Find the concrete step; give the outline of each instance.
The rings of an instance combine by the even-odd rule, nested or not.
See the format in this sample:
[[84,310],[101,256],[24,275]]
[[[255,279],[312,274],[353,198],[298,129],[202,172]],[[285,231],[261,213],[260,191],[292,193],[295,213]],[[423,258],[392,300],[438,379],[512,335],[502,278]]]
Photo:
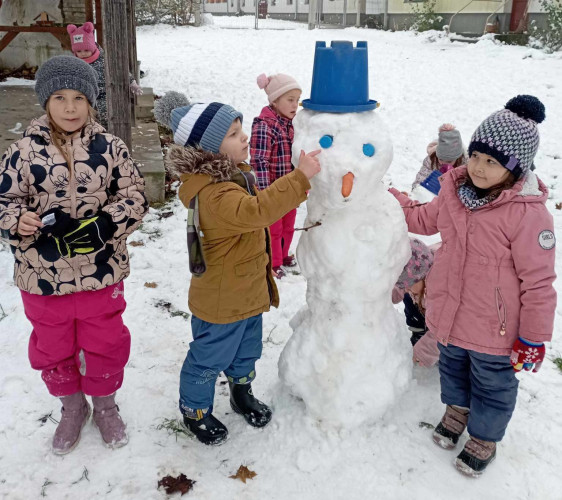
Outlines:
[[132,128],[132,156],[144,177],[145,181],[145,193],[150,203],[157,202],[163,202],[165,197],[165,171],[157,124],[154,122],[143,122],[137,121],[137,126]]
[[135,107],[135,114],[137,119],[142,120],[152,120],[153,116],[154,100],[153,89],[148,87],[142,87],[143,91],[143,95],[137,97],[137,103]]

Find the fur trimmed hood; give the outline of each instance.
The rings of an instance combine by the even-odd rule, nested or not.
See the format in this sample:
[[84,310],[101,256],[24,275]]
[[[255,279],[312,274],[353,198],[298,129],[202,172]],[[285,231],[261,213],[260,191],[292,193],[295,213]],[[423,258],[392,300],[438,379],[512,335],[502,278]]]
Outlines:
[[202,148],[186,147],[172,144],[165,159],[165,163],[170,172],[179,176],[183,174],[201,174],[209,176],[212,183],[225,182],[231,180],[234,175],[240,171],[237,165],[224,154],[218,154],[203,150]]

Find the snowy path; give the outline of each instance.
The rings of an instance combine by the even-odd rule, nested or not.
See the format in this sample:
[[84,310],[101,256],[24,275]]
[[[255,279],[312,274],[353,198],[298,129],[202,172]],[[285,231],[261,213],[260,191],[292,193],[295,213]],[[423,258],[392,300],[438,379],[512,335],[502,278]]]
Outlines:
[[[160,476],[184,474],[198,483],[186,497],[200,500],[269,499],[451,499],[561,499],[562,373],[548,360],[538,375],[523,374],[516,411],[495,462],[479,481],[467,480],[451,466],[455,454],[438,449],[430,440],[431,431],[418,422],[436,423],[442,414],[437,369],[414,369],[414,381],[403,399],[384,420],[343,435],[325,431],[304,415],[303,405],[284,394],[277,382],[277,359],[291,332],[287,322],[304,302],[305,282],[300,276],[290,276],[280,284],[282,307],[264,316],[264,355],[258,366],[257,395],[274,405],[275,415],[271,425],[261,431],[250,428],[229,409],[226,385],[217,387],[216,412],[230,430],[229,440],[218,448],[206,448],[186,436],[175,437],[156,427],[165,418],[177,418],[178,376],[190,337],[189,322],[155,303],[162,301],[185,312],[189,278],[185,240],[185,209],[176,201],[162,211],[173,210],[173,216],[162,218],[152,209],[141,230],[130,239],[145,243],[131,248],[132,274],[125,284],[128,307],[125,318],[133,337],[131,357],[118,400],[131,437],[129,445],[117,451],[105,450],[94,427],[87,425],[78,448],[66,457],[56,457],[48,450],[54,426],[48,419],[43,426],[38,419],[52,411],[55,418],[60,416],[58,401],[48,395],[38,374],[28,366],[27,343],[30,331],[18,292],[11,282],[12,258],[7,250],[0,251],[0,303],[7,316],[0,323],[0,498],[12,500],[43,498],[64,499],[159,499],[167,496],[155,487]],[[139,57],[150,75],[142,82],[160,93],[169,89],[188,91],[191,98],[229,102],[244,112],[246,131],[265,100],[254,81],[259,72],[289,72],[301,82],[307,96],[311,76],[314,40],[367,39],[370,47],[371,97],[382,101],[381,112],[394,138],[395,158],[388,177],[398,187],[407,189],[440,122],[456,122],[466,142],[479,121],[519,92],[537,95],[546,105],[547,119],[540,127],[542,144],[537,161],[539,176],[552,188],[549,206],[555,215],[558,234],[562,234],[562,213],[553,207],[562,197],[558,176],[562,168],[562,55],[548,56],[526,48],[496,46],[490,40],[468,46],[439,39],[432,44],[427,36],[350,29],[343,31],[258,31],[153,27],[138,29]],[[562,356],[560,306],[558,310],[555,339],[547,354],[549,359]],[[246,484],[228,478],[243,463],[258,474]],[[296,226],[302,225],[305,208],[301,208]],[[145,288],[147,282],[157,283],[157,288]]]

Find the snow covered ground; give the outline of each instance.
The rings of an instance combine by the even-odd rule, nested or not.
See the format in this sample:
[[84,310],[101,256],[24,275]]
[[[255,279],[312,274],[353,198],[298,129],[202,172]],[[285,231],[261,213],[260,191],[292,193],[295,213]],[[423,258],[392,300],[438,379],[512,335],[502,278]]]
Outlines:
[[[558,308],[555,337],[539,374],[522,374],[517,408],[495,462],[479,481],[462,477],[451,465],[456,454],[439,449],[430,440],[431,431],[419,422],[437,423],[442,413],[437,369],[414,368],[414,380],[404,397],[382,420],[342,433],[324,430],[304,413],[303,405],[282,391],[277,376],[277,359],[291,332],[287,322],[303,304],[306,284],[301,276],[290,275],[280,283],[282,306],[264,316],[264,352],[254,385],[256,394],[275,408],[273,423],[261,431],[249,427],[229,409],[226,381],[220,378],[215,404],[216,413],[231,431],[227,443],[210,449],[183,435],[177,437],[157,428],[163,420],[177,418],[178,376],[191,335],[189,321],[170,312],[187,310],[188,273],[185,228],[186,211],[176,200],[162,209],[150,211],[141,229],[129,240],[145,243],[131,248],[132,273],[126,284],[127,310],[124,316],[133,336],[132,352],[118,401],[130,434],[130,444],[116,451],[104,449],[96,429],[87,424],[78,448],[63,458],[51,454],[50,441],[55,425],[43,415],[61,416],[58,401],[49,396],[38,374],[28,366],[27,343],[30,331],[17,290],[12,283],[12,256],[6,249],[0,251],[0,303],[6,316],[0,322],[0,497],[7,499],[158,499],[167,496],[155,488],[160,477],[182,473],[198,482],[185,498],[203,500],[264,499],[463,499],[561,499],[562,441],[562,374],[551,360],[562,355],[560,312]],[[358,29],[307,31],[297,24],[294,31],[221,29],[220,23],[200,29],[159,26],[138,29],[138,51],[143,69],[150,73],[142,82],[160,93],[172,89],[186,92],[191,99],[225,101],[245,114],[244,128],[249,132],[252,119],[267,102],[254,81],[259,73],[289,72],[300,81],[308,98],[315,40],[369,40],[371,97],[381,102],[380,110],[394,140],[395,157],[387,179],[401,189],[408,189],[425,154],[425,148],[443,121],[456,123],[466,142],[479,122],[519,92],[537,95],[546,106],[547,119],[540,127],[542,142],[536,162],[538,174],[551,189],[551,207],[559,236],[562,232],[562,213],[553,206],[562,199],[562,187],[558,178],[562,165],[562,53],[549,56],[527,48],[496,45],[489,39],[473,45],[453,43],[437,34],[388,33]],[[246,484],[229,478],[242,463],[258,474]],[[306,207],[300,207],[297,227],[302,225]]]

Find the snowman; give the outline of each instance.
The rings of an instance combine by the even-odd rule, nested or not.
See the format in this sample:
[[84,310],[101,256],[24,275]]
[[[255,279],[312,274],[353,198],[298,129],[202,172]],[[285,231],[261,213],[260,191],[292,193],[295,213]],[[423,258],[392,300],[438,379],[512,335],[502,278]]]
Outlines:
[[400,314],[391,304],[391,290],[410,256],[408,233],[401,207],[381,181],[392,160],[392,143],[388,132],[376,109],[379,105],[368,97],[367,42],[332,41],[330,48],[323,42],[316,42],[311,98],[303,102],[303,109],[294,119],[293,163],[298,163],[299,152],[320,149],[321,172],[312,179],[305,228],[297,248],[297,256],[302,273],[307,279],[306,305],[290,320],[293,333],[282,353],[279,362],[279,376],[291,393],[304,401],[307,412],[326,426],[334,428],[349,428],[380,418],[405,390],[411,375],[411,346],[401,328]]

